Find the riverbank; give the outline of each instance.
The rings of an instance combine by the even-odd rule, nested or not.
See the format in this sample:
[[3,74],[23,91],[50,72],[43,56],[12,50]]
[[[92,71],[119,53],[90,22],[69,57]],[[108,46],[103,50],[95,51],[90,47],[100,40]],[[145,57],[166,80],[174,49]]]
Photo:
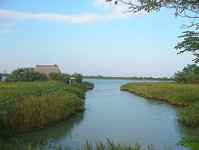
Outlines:
[[[0,128],[1,132],[13,131],[18,130],[25,130],[39,127],[48,125],[55,122],[65,119],[73,114],[78,111],[84,109],[85,100],[84,100],[86,91],[93,88],[94,84],[86,82],[75,84],[70,85],[66,85],[62,82],[40,82],[34,83],[22,82],[20,83],[3,83],[0,85],[1,89],[1,97],[5,98],[0,102],[7,102],[0,105]],[[17,98],[21,96],[25,98],[13,101],[7,101],[13,99],[13,98]],[[27,93],[31,96],[24,97]],[[39,92],[39,94],[32,94],[36,92]],[[12,97],[9,97],[11,93]]]
[[110,77],[96,76],[84,76],[83,79],[100,79],[115,80],[136,80],[149,81],[153,81],[151,80],[155,81],[153,80],[158,81],[175,81],[171,78],[159,78],[145,77]]
[[[11,144],[7,143],[0,139],[0,149],[3,150],[11,150],[15,149],[22,150],[39,150],[41,149],[50,150],[48,149],[53,150],[70,150],[70,147],[62,147],[61,145],[57,146],[54,145],[54,143],[48,144],[45,139],[41,139],[41,142],[37,143],[34,144],[30,143],[26,145],[22,144],[20,144],[17,142]],[[101,143],[100,141],[95,144],[90,143],[87,141],[86,140],[84,145],[82,142],[82,146],[81,150],[115,150],[113,149],[120,150],[141,150],[141,145],[137,143],[133,146],[122,144],[118,144],[120,143],[115,144],[114,142],[107,139],[107,143],[105,144]],[[153,148],[152,145],[151,148]]]
[[172,104],[177,105],[183,106],[181,110],[180,110],[178,114],[179,116],[179,120],[187,125],[194,127],[198,127],[199,125],[199,85],[185,84],[172,83],[164,82],[157,82],[149,83],[143,82],[145,83],[131,83],[121,86],[121,90],[126,91],[128,91],[147,98],[154,99],[163,100],[167,101]]
[[[55,143],[48,144],[48,142],[44,139],[40,139],[42,140],[38,143],[30,144],[32,143],[26,144],[28,145],[21,144],[16,141],[13,143],[12,144],[6,143],[1,139],[0,140],[0,149],[3,150],[11,150],[15,149],[22,150],[37,150],[44,149],[49,150],[47,149],[56,150],[69,150],[72,148],[68,147],[62,147],[61,145],[57,146],[53,144]],[[82,144],[82,146],[81,150],[142,150],[142,146],[138,143],[134,144],[134,146],[123,144],[118,143],[116,144],[108,139],[106,143],[102,143],[101,141],[97,142],[95,142],[95,144],[90,143],[86,140],[85,144]],[[199,138],[197,137],[189,137],[185,138],[181,138],[181,139],[177,144],[176,142],[176,147],[179,146],[189,148],[195,150],[199,149],[199,145],[198,142]],[[151,145],[148,145],[148,150],[155,150],[155,149],[152,143]],[[172,149],[170,148],[169,148],[170,150]]]

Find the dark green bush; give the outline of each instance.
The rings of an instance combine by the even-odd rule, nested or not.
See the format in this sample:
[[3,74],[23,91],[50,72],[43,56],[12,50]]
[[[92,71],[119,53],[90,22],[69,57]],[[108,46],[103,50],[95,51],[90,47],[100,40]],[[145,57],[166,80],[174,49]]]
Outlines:
[[21,81],[31,82],[32,81],[44,81],[48,80],[48,79],[47,75],[43,73],[37,72],[34,71],[33,68],[20,68],[16,70],[15,70],[11,73],[12,74],[8,76],[7,80],[10,81],[16,82]]
[[189,64],[185,67],[184,68],[182,72],[179,72],[178,70],[178,72],[174,74],[174,80],[178,83],[195,84],[199,84],[199,67],[197,66],[195,65],[197,64],[189,65]]
[[66,83],[69,83],[71,76],[69,74],[61,73],[55,73],[51,72],[50,74],[49,72],[49,78],[50,76],[51,80],[62,81]]

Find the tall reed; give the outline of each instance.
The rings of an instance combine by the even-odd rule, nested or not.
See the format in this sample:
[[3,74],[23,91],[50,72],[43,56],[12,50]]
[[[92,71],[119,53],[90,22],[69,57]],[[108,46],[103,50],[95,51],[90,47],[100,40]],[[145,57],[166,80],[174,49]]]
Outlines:
[[4,102],[7,101],[20,97],[40,92],[54,88],[60,86],[65,85],[65,83],[56,81],[50,81],[46,82],[0,82],[0,102]]
[[39,127],[41,126],[50,124],[56,121],[62,120],[76,112],[76,111],[81,110],[84,108],[84,103],[85,103],[83,99],[85,95],[84,91],[80,88],[76,87],[72,86],[74,87],[66,87],[47,93],[42,93],[41,95],[37,96],[32,96],[28,97],[23,100],[15,101],[10,103],[6,103],[2,105],[0,105],[0,127],[3,131],[4,130],[23,129]]
[[179,110],[178,114],[179,120],[185,124],[190,126],[193,127],[199,127],[199,106],[197,103],[197,105],[184,107]]
[[[25,145],[23,144],[18,143],[17,141],[12,144],[7,143],[3,142],[4,141],[0,139],[0,146],[1,150],[11,150],[15,149],[20,150],[39,150],[43,149],[48,150],[70,150],[70,148],[68,147],[62,147],[61,145],[57,146],[53,143],[48,143],[44,140],[42,138],[42,141],[38,143],[32,144],[30,143]],[[134,146],[122,144],[116,144],[108,139],[107,143],[96,142],[95,146],[87,141],[86,140],[86,144],[82,144],[82,146],[81,150],[141,150],[141,145],[137,143]],[[153,146],[148,146],[148,150],[154,150]]]
[[125,90],[145,97],[154,99],[165,100],[173,104],[185,106],[181,108],[181,109],[178,113],[179,121],[180,121],[189,126],[195,127],[199,127],[199,85],[187,84],[170,83],[166,82],[160,83],[162,82],[157,82],[153,83],[131,83],[121,86],[121,90]]
[[165,100],[173,104],[180,105],[188,105],[192,104],[197,103],[199,102],[199,85],[185,84],[179,84],[172,82],[152,82],[148,83],[144,82],[145,83],[131,83],[121,86],[121,90],[125,90],[142,96],[149,98],[157,99],[161,100]]

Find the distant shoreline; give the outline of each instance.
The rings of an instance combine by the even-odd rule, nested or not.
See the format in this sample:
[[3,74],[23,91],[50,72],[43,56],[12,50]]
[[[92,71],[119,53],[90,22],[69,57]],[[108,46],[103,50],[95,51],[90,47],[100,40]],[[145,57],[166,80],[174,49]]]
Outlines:
[[152,80],[159,81],[175,81],[173,79],[165,78],[138,78],[124,77],[83,77],[83,79],[105,79],[109,80],[107,79],[112,80],[137,80],[150,81],[154,81]]

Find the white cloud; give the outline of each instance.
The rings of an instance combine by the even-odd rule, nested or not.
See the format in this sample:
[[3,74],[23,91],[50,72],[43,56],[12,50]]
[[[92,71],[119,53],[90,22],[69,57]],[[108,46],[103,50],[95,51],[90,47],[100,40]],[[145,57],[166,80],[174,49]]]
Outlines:
[[[93,2],[93,6],[99,7],[103,7],[106,10],[110,10],[112,12],[112,16],[114,16],[114,18],[130,18],[138,16],[145,14],[147,13],[142,11],[140,12],[135,13],[129,12],[127,12],[126,11],[130,10],[129,9],[129,6],[121,2],[120,2],[116,5],[114,4],[114,0],[112,3],[108,2],[107,2],[104,0],[96,0]],[[138,2],[139,1],[135,0],[130,1],[135,4],[138,4]],[[125,14],[124,12],[125,12],[126,12]]]
[[105,0],[95,0],[93,3],[94,6],[99,7],[103,6],[105,9],[112,4],[108,2],[105,2]]
[[81,15],[74,15],[70,16],[58,14],[50,13],[31,14],[27,14],[13,11],[11,11],[0,9],[0,25],[10,25],[15,23],[20,20],[31,19],[46,21],[59,22],[77,24],[90,24],[107,20],[109,18],[106,16],[102,16],[97,14],[93,14],[89,13]]
[[[105,2],[105,0],[95,0],[92,4],[96,7],[103,7],[104,9],[104,13],[102,14],[106,13],[105,15],[101,15],[96,13],[87,13],[79,15],[66,15],[51,13],[38,13],[40,14],[23,13],[19,12],[0,9],[0,25],[12,25],[21,20],[30,19],[45,21],[56,22],[60,22],[74,24],[92,24],[105,21],[116,18],[130,18],[141,15],[145,14],[147,14],[143,12],[135,13],[122,13],[127,10],[128,10],[128,6],[120,2],[118,5],[114,5],[114,3]],[[108,14],[107,12],[106,10],[108,10]],[[137,0],[132,0],[135,1]]]

